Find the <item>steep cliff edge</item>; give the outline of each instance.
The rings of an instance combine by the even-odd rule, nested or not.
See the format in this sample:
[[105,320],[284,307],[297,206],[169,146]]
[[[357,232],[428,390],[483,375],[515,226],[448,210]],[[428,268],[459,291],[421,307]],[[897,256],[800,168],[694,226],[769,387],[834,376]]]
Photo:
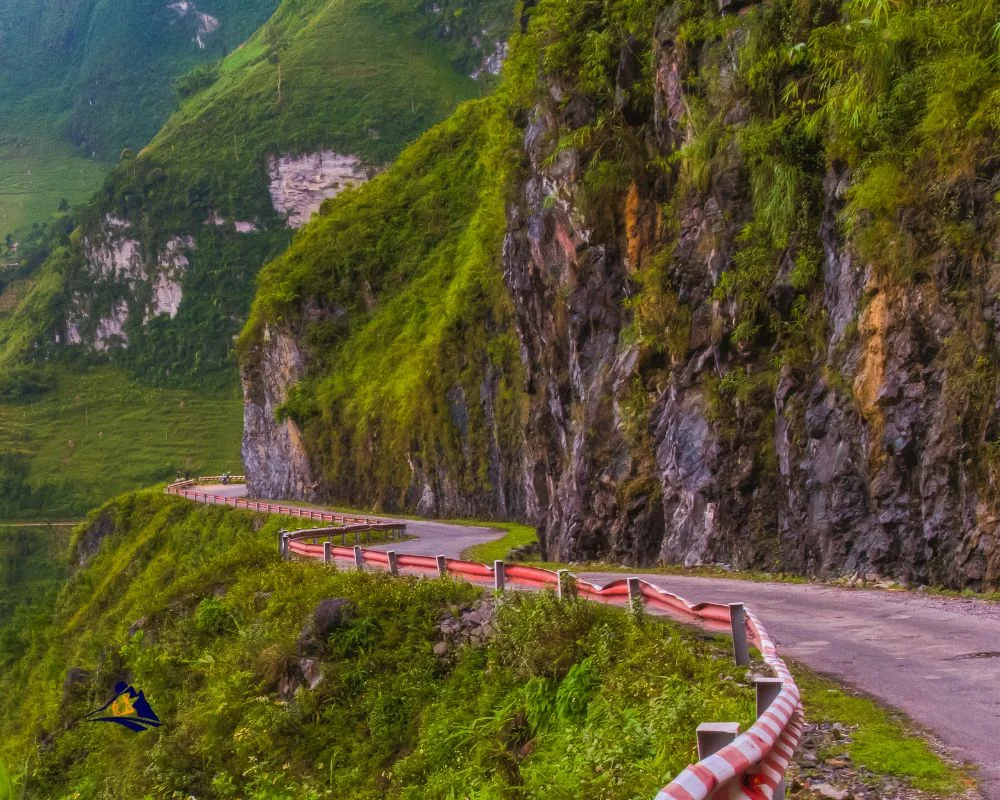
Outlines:
[[505,225],[504,200],[517,153],[515,131],[494,100],[471,102],[404,152],[393,169],[333,203],[298,235],[291,248],[262,272],[254,308],[240,343],[245,402],[244,454],[251,490],[269,497],[321,497],[352,505],[376,503],[385,510],[409,509],[448,516],[525,515],[521,475],[517,351],[500,270],[500,254]]
[[[361,392],[341,354],[360,346],[353,309],[345,309],[338,357],[311,360],[286,412],[313,423],[303,427],[311,463],[331,463],[347,451],[350,466],[384,471],[408,452],[446,452],[476,425],[461,412],[473,392],[428,377],[490,350],[475,337],[517,334],[521,365],[514,420],[496,427],[517,445],[503,459],[520,474],[483,472],[474,494],[430,489],[437,502],[421,503],[419,468],[396,478],[390,503],[380,482],[342,470],[319,470],[320,495],[445,513],[477,508],[496,515],[524,513],[538,523],[546,554],[563,560],[609,557],[635,564],[721,562],[808,574],[875,573],[913,581],[979,587],[1000,582],[997,479],[1000,467],[997,321],[999,172],[995,158],[1000,86],[991,12],[967,0],[927,4],[779,0],[720,15],[716,3],[696,0],[663,8],[625,0],[597,5],[547,0],[525,8],[492,115],[517,127],[521,141],[504,181],[505,232],[486,262],[503,278],[502,314],[469,314],[411,394],[395,397],[399,410]],[[313,263],[291,259],[311,277],[284,283],[286,302],[305,310],[308,298],[343,296]],[[358,437],[389,418],[406,418],[413,448],[400,447],[397,437]],[[367,237],[401,243],[399,221],[374,215],[362,224]],[[411,228],[418,266],[404,278],[412,291],[437,262]],[[392,262],[365,261],[365,280],[388,280]],[[423,331],[426,313],[414,302],[398,325]],[[441,187],[430,185],[418,205],[447,206]],[[430,141],[422,154],[431,172],[441,165]],[[373,309],[381,295],[361,290]]]

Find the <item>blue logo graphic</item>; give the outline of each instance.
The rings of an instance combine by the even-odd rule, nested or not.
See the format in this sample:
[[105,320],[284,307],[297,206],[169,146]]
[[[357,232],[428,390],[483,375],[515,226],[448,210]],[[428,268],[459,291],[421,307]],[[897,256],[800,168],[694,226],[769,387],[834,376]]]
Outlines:
[[161,722],[146,699],[144,693],[120,681],[115,687],[115,696],[103,707],[86,716],[86,720],[92,722],[110,722],[119,724],[135,732],[142,732],[151,728],[160,727]]

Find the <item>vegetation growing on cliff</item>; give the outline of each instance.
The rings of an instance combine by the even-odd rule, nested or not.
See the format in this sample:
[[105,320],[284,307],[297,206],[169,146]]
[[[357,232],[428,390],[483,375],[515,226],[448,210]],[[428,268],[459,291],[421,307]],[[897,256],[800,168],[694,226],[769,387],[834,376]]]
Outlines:
[[266,328],[290,329],[300,337],[310,360],[308,379],[296,388],[285,409],[303,428],[317,467],[342,502],[374,502],[391,509],[410,504],[415,472],[433,484],[444,469],[457,480],[454,488],[472,509],[489,507],[498,460],[507,459],[516,442],[518,360],[499,263],[505,220],[504,200],[517,160],[515,130],[494,100],[469,103],[407,150],[390,172],[328,204],[322,216],[301,232],[289,250],[261,273],[256,303],[240,344],[246,361],[264,370]]
[[[573,557],[595,555],[615,530],[630,548],[637,486],[653,508],[670,489],[656,462],[665,419],[652,419],[677,391],[707,418],[720,453],[706,495],[738,523],[709,542],[717,556],[750,567],[831,571],[864,561],[898,569],[900,547],[914,551],[904,569],[940,582],[996,580],[1000,565],[987,511],[953,531],[958,507],[995,503],[997,363],[992,287],[998,175],[993,154],[1000,115],[1000,77],[995,5],[963,1],[890,3],[879,0],[777,0],[725,15],[709,0],[687,0],[664,9],[636,0],[542,1],[525,10],[491,114],[526,133],[534,175],[550,193],[531,222],[530,248],[544,246],[554,227],[572,225],[581,241],[558,240],[566,255],[525,252],[553,295],[527,299],[552,305],[538,341],[524,342],[530,363],[521,420],[550,419],[574,443],[544,477],[532,472],[563,531]],[[359,503],[417,502],[423,462],[462,472],[452,444],[462,429],[449,379],[469,361],[464,346],[483,325],[463,326],[460,351],[438,350],[418,391],[395,393],[388,409],[372,401],[382,358],[350,354],[382,350],[364,337],[370,320],[390,313],[384,297],[330,274],[325,265],[339,256],[321,250],[306,232],[290,252],[302,261],[278,260],[272,270],[308,271],[313,276],[282,284],[281,309],[300,306],[289,327],[316,361],[286,409],[305,425],[329,495]],[[806,408],[828,391],[840,410],[857,467],[839,466],[858,496],[836,525],[848,529],[830,550],[828,519],[818,519],[809,540],[782,541],[783,527],[814,512],[793,491],[807,441]],[[605,336],[618,337],[619,352],[637,353],[636,368],[599,422],[578,392],[587,344],[599,347]],[[395,216],[385,226],[374,212],[351,232],[389,247],[344,259],[343,275],[363,275],[372,286],[395,273],[397,258],[422,252],[420,230],[401,240]],[[610,312],[587,327],[568,316],[566,298],[578,292],[577,308],[600,306],[599,293],[575,284],[582,251],[608,260],[626,314]],[[964,463],[947,476],[947,488],[914,475],[917,447],[961,449]],[[955,508],[925,521],[923,511],[907,514],[906,531],[880,529],[879,504],[915,506],[905,487],[921,483],[928,508]],[[611,487],[593,542],[578,539],[579,513],[599,478]],[[324,324],[328,337],[310,341],[312,302],[334,286],[346,315]],[[513,191],[489,201],[518,221],[525,212],[525,174],[514,158]],[[892,394],[908,382],[910,397],[933,397],[933,420],[919,419]],[[356,213],[370,197],[362,191],[327,207],[331,220]],[[414,294],[436,263],[426,258],[402,277]],[[431,332],[439,320],[413,312],[406,319],[419,338]],[[450,207],[453,190],[441,184],[419,205]],[[386,469],[375,454],[388,454],[394,475],[367,482],[353,474]],[[490,315],[487,330],[511,331],[516,315]],[[552,481],[572,472],[565,496],[551,500]],[[535,470],[554,459],[550,449],[527,455]],[[921,530],[936,525],[941,543],[927,550]],[[276,292],[265,279],[259,308],[267,309]],[[397,470],[400,456],[420,455],[420,462]],[[389,436],[375,438],[383,419],[394,420]],[[619,422],[628,440],[627,453],[618,448]],[[329,469],[347,451],[352,464]],[[264,315],[280,327],[285,311]],[[501,264],[500,233],[491,259]],[[647,520],[654,536],[667,523]]]

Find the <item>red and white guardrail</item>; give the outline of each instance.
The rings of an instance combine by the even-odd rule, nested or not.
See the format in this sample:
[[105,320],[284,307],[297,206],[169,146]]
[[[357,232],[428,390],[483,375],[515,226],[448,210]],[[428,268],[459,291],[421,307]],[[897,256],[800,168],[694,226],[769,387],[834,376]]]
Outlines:
[[[202,478],[170,485],[168,493],[199,502],[338,523],[343,527],[279,533],[279,548],[283,557],[296,557],[333,563],[346,563],[360,569],[369,567],[400,575],[454,577],[498,590],[554,590],[561,596],[572,594],[594,602],[636,608],[640,605],[649,612],[716,632],[733,633],[738,663],[744,663],[747,642],[757,648],[776,678],[758,682],[758,719],[744,734],[738,734],[735,725],[706,725],[699,729],[699,761],[683,770],[654,800],[780,800],[784,795],[783,778],[803,732],[803,716],[798,687],[760,620],[740,604],[692,603],[638,577],[617,580],[603,586],[586,581],[569,573],[498,561],[492,566],[454,559],[373,550],[344,544],[347,533],[363,530],[383,530],[391,533],[406,530],[403,522],[339,514],[210,495],[193,490],[199,483],[220,482],[222,478]],[[341,546],[333,543],[336,536],[341,536]]]
[[[275,514],[341,525],[374,525],[387,523],[395,521],[378,518],[329,512],[248,500],[243,498],[197,492],[197,486],[205,484],[222,484],[225,476],[211,476],[172,483],[166,488],[167,493],[209,505],[224,505],[235,508],[263,513]],[[228,481],[232,484],[236,485],[245,483],[245,476],[229,476]]]

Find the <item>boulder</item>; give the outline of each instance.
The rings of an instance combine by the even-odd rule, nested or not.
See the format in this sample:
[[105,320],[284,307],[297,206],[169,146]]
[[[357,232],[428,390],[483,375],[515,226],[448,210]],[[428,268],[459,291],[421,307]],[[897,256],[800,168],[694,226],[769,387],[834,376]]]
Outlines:
[[353,604],[348,600],[340,598],[330,598],[320,601],[303,628],[299,638],[298,647],[302,656],[317,655],[324,650],[327,640],[332,633],[348,625],[354,617],[355,610]]

